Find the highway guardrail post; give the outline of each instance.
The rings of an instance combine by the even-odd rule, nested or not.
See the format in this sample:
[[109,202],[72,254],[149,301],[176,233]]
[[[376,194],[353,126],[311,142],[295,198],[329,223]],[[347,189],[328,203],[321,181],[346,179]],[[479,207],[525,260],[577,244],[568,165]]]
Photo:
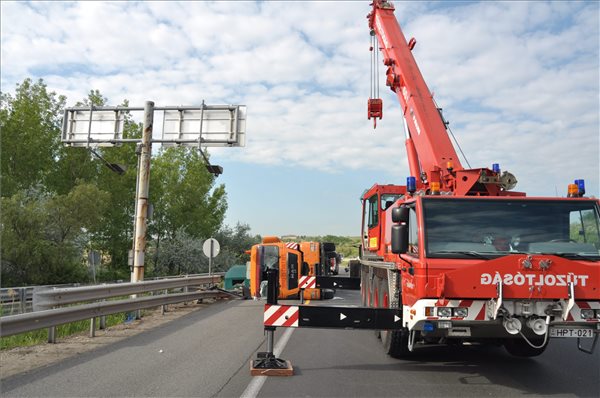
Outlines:
[[49,343],[53,344],[56,343],[56,327],[54,326],[48,328],[48,343]]
[[[103,330],[106,329],[106,317],[107,316],[103,315],[99,317],[99,329]],[[104,302],[107,300],[102,300],[100,301]]]
[[19,291],[20,312],[21,313],[25,313],[26,311],[26,288],[20,288]]
[[92,317],[90,320],[90,328],[89,337],[91,338],[95,337],[96,325],[96,318]]

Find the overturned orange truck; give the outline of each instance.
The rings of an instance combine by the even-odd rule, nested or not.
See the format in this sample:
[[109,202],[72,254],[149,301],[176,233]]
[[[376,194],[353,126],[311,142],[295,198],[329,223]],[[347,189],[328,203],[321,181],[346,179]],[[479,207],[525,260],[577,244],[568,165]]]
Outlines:
[[271,269],[279,269],[279,299],[299,299],[303,289],[303,298],[316,300],[333,298],[334,291],[330,289],[315,288],[314,277],[334,274],[339,264],[339,257],[335,251],[335,244],[326,242],[285,242],[277,237],[270,236],[263,238],[262,242],[253,246],[249,251],[251,257],[248,270],[251,296],[255,298],[266,297],[266,270]]

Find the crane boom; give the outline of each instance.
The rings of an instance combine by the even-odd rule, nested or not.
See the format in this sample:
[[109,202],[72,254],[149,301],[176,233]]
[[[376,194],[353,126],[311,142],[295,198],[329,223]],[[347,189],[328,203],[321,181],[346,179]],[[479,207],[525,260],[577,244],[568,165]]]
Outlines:
[[394,15],[394,8],[392,4],[383,0],[375,0],[372,4],[373,8],[368,17],[372,34],[377,37],[380,49],[384,57],[384,63],[387,67],[386,76],[386,83],[397,96],[400,102],[405,122],[408,128],[406,142],[410,170],[411,174],[417,177],[425,177],[428,182],[434,181],[442,182],[442,187],[446,186],[444,176],[449,174],[448,167],[448,161],[454,170],[462,169],[458,156],[448,136],[444,122],[413,56],[411,51],[416,41],[412,39],[407,42]]

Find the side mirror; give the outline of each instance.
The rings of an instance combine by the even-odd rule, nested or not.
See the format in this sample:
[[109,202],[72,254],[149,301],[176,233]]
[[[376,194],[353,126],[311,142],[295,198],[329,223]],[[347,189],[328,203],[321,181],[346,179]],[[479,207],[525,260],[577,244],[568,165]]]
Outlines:
[[405,254],[408,250],[408,227],[405,223],[400,225],[393,225],[391,228],[391,249],[392,253],[397,254]]
[[409,209],[410,208],[401,206],[396,208],[392,209],[392,221],[395,223],[408,223],[409,215]]

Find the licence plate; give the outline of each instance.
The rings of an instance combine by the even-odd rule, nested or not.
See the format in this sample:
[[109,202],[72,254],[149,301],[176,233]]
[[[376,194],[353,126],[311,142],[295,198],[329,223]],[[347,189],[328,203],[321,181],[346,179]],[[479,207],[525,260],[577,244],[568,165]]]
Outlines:
[[471,336],[471,332],[470,327],[453,327],[448,330],[448,336],[461,337],[469,337]]
[[550,328],[550,337],[555,337],[578,338],[590,338],[594,337],[594,329],[574,328]]

